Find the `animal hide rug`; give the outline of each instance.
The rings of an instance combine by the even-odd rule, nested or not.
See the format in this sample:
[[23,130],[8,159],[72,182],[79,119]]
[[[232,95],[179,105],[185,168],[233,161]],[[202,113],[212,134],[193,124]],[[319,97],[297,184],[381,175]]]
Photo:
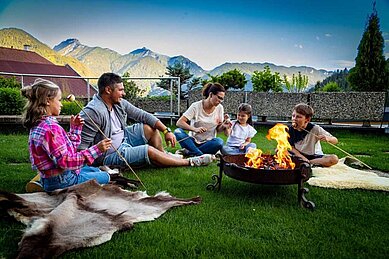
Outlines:
[[350,167],[345,164],[345,158],[341,158],[337,164],[330,167],[316,168],[312,168],[312,173],[313,177],[308,180],[309,185],[328,188],[347,189],[352,189],[357,188],[370,190],[389,191],[389,178],[379,176],[375,173],[361,170]]
[[6,210],[19,221],[28,226],[19,244],[19,258],[49,258],[57,256],[68,250],[81,247],[95,246],[110,240],[115,231],[133,228],[134,222],[149,221],[154,220],[172,207],[190,204],[197,204],[201,201],[200,197],[188,199],[181,199],[173,197],[165,192],[158,193],[154,196],[149,196],[144,192],[139,191],[133,192],[124,190],[114,185],[109,184],[100,186],[96,181],[92,180],[82,184],[49,193],[43,193],[16,194],[0,191],[0,207]]

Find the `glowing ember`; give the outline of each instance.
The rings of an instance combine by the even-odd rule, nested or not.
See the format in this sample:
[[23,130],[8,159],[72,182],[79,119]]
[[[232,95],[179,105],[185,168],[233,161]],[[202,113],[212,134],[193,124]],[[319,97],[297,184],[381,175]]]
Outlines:
[[273,156],[275,161],[271,161],[261,156],[263,152],[259,149],[250,149],[246,155],[247,158],[249,158],[248,162],[244,165],[251,167],[258,168],[267,168],[274,169],[278,168],[289,169],[295,169],[295,163],[293,163],[288,151],[292,149],[288,141],[289,135],[287,131],[286,132],[287,126],[285,125],[277,123],[274,127],[269,130],[267,137],[269,140],[274,139],[277,141],[277,154]]

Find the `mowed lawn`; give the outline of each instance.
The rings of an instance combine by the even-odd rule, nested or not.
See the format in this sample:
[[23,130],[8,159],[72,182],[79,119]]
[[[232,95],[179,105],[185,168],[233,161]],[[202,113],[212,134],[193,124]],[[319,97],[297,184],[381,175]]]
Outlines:
[[[310,191],[306,196],[317,205],[313,212],[298,206],[297,201],[297,185],[282,186],[258,185],[241,182],[224,176],[220,192],[206,190],[206,184],[214,182],[211,178],[212,174],[218,173],[218,166],[214,163],[207,167],[154,168],[136,169],[137,173],[145,184],[148,194],[152,195],[159,191],[166,191],[177,197],[186,198],[200,195],[203,203],[197,205],[173,208],[153,222],[136,223],[133,230],[115,233],[111,241],[95,247],[79,249],[65,253],[63,258],[389,258],[389,196],[387,192],[361,190],[342,190],[321,188],[306,185]],[[0,189],[18,193],[24,192],[24,186],[34,175],[30,167],[27,143],[28,139],[27,133],[20,135],[0,135]],[[346,130],[330,131],[340,140],[339,147],[356,156],[375,169],[389,172],[389,135],[380,134],[356,133]],[[25,228],[23,224],[17,222],[2,210],[0,224],[0,258],[14,258],[17,254],[18,244]],[[275,143],[266,139],[267,128],[261,126],[253,141],[265,152],[274,153]],[[326,153],[334,153],[343,158],[343,153],[323,142],[322,147]],[[129,173],[125,173],[130,179],[135,177]]]

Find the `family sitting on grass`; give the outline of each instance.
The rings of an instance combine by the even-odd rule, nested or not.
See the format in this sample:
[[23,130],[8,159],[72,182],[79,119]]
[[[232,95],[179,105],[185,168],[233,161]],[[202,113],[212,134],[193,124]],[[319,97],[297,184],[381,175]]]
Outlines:
[[[236,120],[230,121],[229,116],[225,114],[222,104],[225,96],[225,88],[220,83],[209,83],[205,85],[202,92],[204,99],[192,104],[177,121],[177,128],[174,133],[155,116],[133,105],[123,98],[125,94],[122,78],[114,73],[105,73],[98,79],[98,92],[79,115],[70,117],[70,131],[66,133],[55,118],[60,114],[62,94],[60,88],[52,82],[38,78],[32,85],[22,88],[21,92],[28,100],[23,117],[23,124],[30,130],[29,139],[30,158],[33,169],[39,171],[40,183],[46,192],[64,188],[94,179],[102,185],[111,182],[111,175],[98,167],[103,165],[123,168],[128,164],[135,166],[151,165],[161,167],[184,166],[204,166],[213,162],[216,153],[229,154],[246,153],[249,148],[256,148],[255,143],[250,143],[256,132],[252,124],[252,107],[244,103],[239,106]],[[310,123],[313,113],[312,107],[304,104],[298,104],[293,111],[292,126],[289,130],[291,136],[290,141],[294,154],[311,163],[326,166],[330,166],[337,163],[337,157],[333,155],[326,156],[321,152],[320,141],[326,141],[336,144],[337,139],[318,126]],[[182,148],[174,154],[167,152],[164,148],[160,132],[162,132],[166,144],[175,147],[178,141]],[[223,140],[216,135],[221,131],[228,137],[226,145],[223,146]],[[138,122],[130,126],[127,126],[127,118]]]

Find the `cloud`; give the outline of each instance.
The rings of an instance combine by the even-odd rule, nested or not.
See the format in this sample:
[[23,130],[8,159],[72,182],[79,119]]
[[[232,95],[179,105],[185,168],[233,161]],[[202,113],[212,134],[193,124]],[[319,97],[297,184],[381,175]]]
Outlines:
[[303,45],[301,44],[294,44],[294,47],[298,48],[303,49]]
[[326,37],[332,37],[332,35],[333,34],[327,33],[323,35]]
[[315,39],[319,41],[320,39],[320,37],[319,36],[314,37],[317,38]]

